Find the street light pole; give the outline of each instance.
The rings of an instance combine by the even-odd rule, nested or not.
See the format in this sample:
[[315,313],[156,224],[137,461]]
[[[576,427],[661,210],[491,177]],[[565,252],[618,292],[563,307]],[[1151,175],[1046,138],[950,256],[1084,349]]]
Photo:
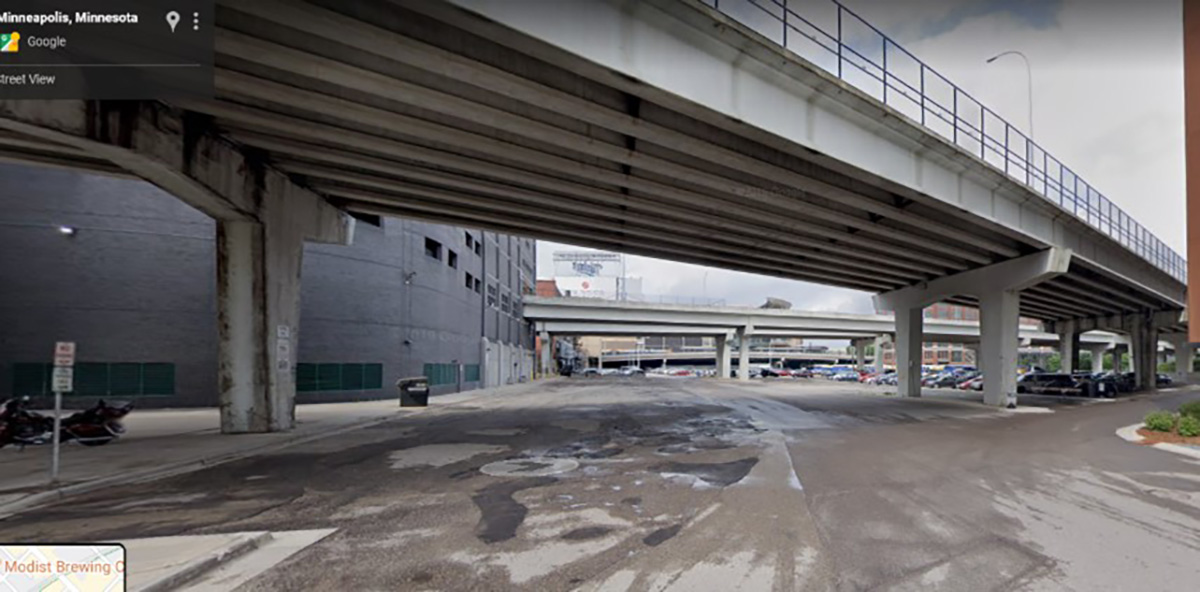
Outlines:
[[1028,128],[1030,141],[1034,139],[1033,106],[1032,71],[1029,60],[1025,54],[1021,51],[1009,50],[996,55],[986,60],[986,63],[990,64],[1000,58],[1009,55],[1014,55],[1020,57],[1024,63],[1027,71],[1028,117]]

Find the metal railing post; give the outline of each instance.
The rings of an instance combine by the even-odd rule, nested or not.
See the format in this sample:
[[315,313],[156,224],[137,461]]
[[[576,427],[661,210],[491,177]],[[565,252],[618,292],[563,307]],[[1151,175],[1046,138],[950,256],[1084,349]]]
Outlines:
[[887,51],[888,41],[887,37],[882,37],[882,63],[883,97],[883,101],[886,106],[888,103],[888,68]]
[[980,111],[981,117],[980,126],[981,158],[986,164],[986,133],[985,129],[986,117],[986,111],[983,105],[980,103]]
[[843,74],[843,53],[842,30],[842,17],[843,9],[840,3],[837,7],[837,49],[838,65],[837,69],[838,73],[838,78],[842,80]]
[[919,67],[920,79],[920,96],[921,118],[921,122],[923,126],[926,125],[926,107],[925,78],[925,67],[923,63]]
[[958,99],[958,88],[952,84],[953,94],[952,109],[953,135],[953,139],[956,146],[958,145],[958,117],[957,113]]

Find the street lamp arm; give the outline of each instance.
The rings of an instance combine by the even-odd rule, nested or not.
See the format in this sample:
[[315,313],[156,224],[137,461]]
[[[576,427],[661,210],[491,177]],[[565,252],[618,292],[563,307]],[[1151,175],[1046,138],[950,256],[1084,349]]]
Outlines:
[[1030,62],[1028,58],[1023,52],[1016,50],[1007,50],[991,57],[985,61],[989,64],[1008,55],[1014,55],[1020,57],[1025,65],[1027,73],[1028,113],[1028,122],[1029,140],[1032,142],[1034,136],[1033,113],[1033,99],[1032,76],[1032,70]]

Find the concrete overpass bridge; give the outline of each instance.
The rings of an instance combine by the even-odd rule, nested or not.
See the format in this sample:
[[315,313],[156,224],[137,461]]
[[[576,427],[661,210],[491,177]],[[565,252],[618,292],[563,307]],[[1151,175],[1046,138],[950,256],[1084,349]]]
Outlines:
[[[775,0],[703,3],[698,0],[582,1],[397,0],[392,2],[217,1],[215,97],[142,102],[6,101],[0,104],[0,158],[145,178],[218,220],[218,286],[223,430],[231,432],[289,429],[293,423],[294,371],[290,354],[297,338],[299,267],[303,241],[351,242],[354,217],[404,216],[674,260],[864,290],[896,313],[902,394],[916,396],[922,306],[938,300],[982,307],[981,364],[998,377],[1014,374],[1019,315],[1042,319],[1070,341],[1082,328],[1110,328],[1131,334],[1136,356],[1149,364],[1157,332],[1179,331],[1184,298],[1184,260],[1024,134],[843,6],[830,1],[827,20]],[[1006,378],[988,382],[985,400],[1006,404],[1016,387]],[[842,21],[856,24],[858,37],[842,36]]]
[[[749,379],[749,366],[757,352],[750,350],[748,337],[799,337],[813,339],[848,339],[856,345],[858,366],[866,365],[865,346],[873,343],[877,352],[886,343],[893,342],[899,331],[893,315],[835,313],[753,308],[692,306],[626,302],[597,299],[528,297],[523,310],[526,319],[533,321],[545,344],[556,336],[618,335],[623,336],[713,336],[716,342],[715,358],[720,376],[730,375],[732,359],[731,343],[737,338],[739,379]],[[1106,349],[1129,347],[1129,337],[1112,332],[1095,330],[1078,334],[1064,342],[1059,334],[1047,332],[1037,325],[1020,325],[1018,333],[1019,346],[1057,346],[1063,353],[1065,371],[1072,371],[1078,356],[1074,353],[1087,349],[1091,351],[1094,365]],[[924,319],[923,339],[930,342],[981,343],[981,324],[974,321]],[[542,368],[550,367],[550,348],[543,348]]]

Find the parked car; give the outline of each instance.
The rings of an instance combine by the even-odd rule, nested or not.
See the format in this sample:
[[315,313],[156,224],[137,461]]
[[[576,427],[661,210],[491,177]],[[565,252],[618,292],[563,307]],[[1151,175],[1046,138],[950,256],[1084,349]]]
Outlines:
[[1156,375],[1156,386],[1161,387],[1166,386],[1170,386],[1172,383],[1172,379],[1168,375],[1160,373]]
[[811,369],[806,367],[802,367],[792,371],[792,376],[796,378],[812,378],[813,374]]
[[957,386],[961,382],[960,375],[953,373],[946,373],[934,377],[930,382],[929,386],[936,388],[953,387]]
[[968,390],[981,391],[983,387],[983,379],[982,375],[976,375],[960,382],[957,386],[960,390]]
[[1017,393],[1052,395],[1080,395],[1085,394],[1083,384],[1070,374],[1060,373],[1029,373],[1017,378]]
[[601,369],[593,367],[588,367],[579,372],[579,376],[585,376],[589,377],[594,376],[598,376],[602,375]]
[[858,372],[851,370],[845,370],[832,376],[833,380],[841,382],[860,382],[860,376]]
[[618,373],[622,376],[645,376],[645,370],[638,366],[627,366],[619,369]]

